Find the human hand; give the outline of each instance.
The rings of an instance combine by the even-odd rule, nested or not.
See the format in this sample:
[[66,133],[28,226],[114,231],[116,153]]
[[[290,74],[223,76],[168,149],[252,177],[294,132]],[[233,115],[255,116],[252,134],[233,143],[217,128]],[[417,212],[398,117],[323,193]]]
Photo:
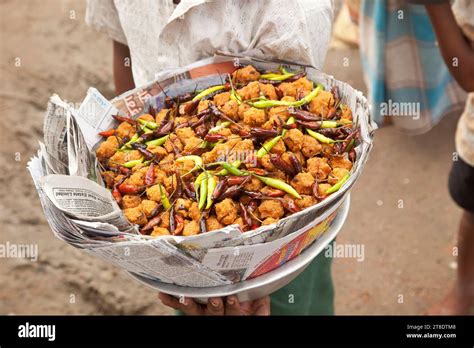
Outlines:
[[253,301],[248,301],[240,303],[237,297],[232,295],[225,298],[218,297],[209,299],[207,305],[202,305],[189,298],[184,298],[178,299],[170,295],[162,293],[159,293],[159,298],[164,305],[183,312],[187,315],[227,315],[231,316],[248,315],[254,315],[261,316],[270,315],[270,300],[269,296],[264,297]]

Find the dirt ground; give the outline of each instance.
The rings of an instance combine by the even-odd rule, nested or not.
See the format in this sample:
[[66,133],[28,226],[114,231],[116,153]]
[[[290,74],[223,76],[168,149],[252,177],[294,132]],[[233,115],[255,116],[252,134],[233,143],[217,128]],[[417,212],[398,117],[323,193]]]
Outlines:
[[[28,160],[37,150],[42,133],[43,115],[49,96],[55,92],[68,101],[81,102],[89,86],[97,87],[107,97],[113,97],[111,66],[111,43],[84,25],[85,2],[70,0],[4,0],[0,2],[1,27],[0,74],[1,142],[2,190],[0,194],[0,243],[39,244],[39,258],[37,262],[11,258],[0,259],[0,314],[167,314],[172,312],[159,304],[156,293],[133,281],[123,272],[101,261],[78,251],[55,238],[45,220],[31,180],[25,168]],[[420,314],[444,295],[454,278],[456,264],[452,253],[460,211],[450,199],[446,183],[454,149],[453,138],[457,116],[444,118],[441,124],[427,134],[415,137],[403,135],[391,127],[378,130],[371,158],[362,177],[353,190],[350,214],[337,242],[364,245],[365,257],[362,263],[353,258],[336,258],[333,267],[336,289],[336,314]],[[325,71],[365,92],[357,50],[337,48],[328,53]],[[343,66],[343,58],[349,58],[349,67]]]

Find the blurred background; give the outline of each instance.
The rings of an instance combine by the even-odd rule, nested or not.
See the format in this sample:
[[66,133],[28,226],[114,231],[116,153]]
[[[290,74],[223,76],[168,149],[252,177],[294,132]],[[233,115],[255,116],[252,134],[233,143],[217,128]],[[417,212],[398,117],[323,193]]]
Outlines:
[[[85,0],[1,0],[0,5],[1,44],[0,54],[1,162],[0,243],[38,244],[39,256],[37,262],[16,258],[0,258],[0,314],[172,314],[157,300],[157,293],[134,281],[121,270],[72,248],[54,237],[47,224],[26,166],[28,159],[36,153],[42,134],[43,116],[49,96],[56,93],[69,102],[81,102],[89,86],[94,86],[107,97],[113,97],[112,64],[112,43],[85,25]],[[456,266],[453,250],[460,212],[448,194],[447,179],[454,150],[454,133],[459,113],[445,117],[442,122],[427,134],[411,137],[398,132],[394,127],[388,126],[376,131],[374,150],[363,174],[353,191],[349,216],[337,240],[338,244],[360,244],[364,246],[364,260],[360,262],[355,258],[336,258],[333,266],[336,294],[336,314],[422,314],[432,305],[443,298],[454,279]],[[333,40],[327,56],[324,71],[366,93],[362,77],[357,41],[357,28],[349,21],[347,11],[344,7],[336,23]]]

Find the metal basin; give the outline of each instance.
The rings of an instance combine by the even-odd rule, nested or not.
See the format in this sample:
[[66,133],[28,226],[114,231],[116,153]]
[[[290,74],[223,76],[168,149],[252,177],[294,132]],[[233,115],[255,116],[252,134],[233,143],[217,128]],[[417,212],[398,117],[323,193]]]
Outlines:
[[239,301],[248,301],[257,299],[273,293],[286,285],[296,278],[323,249],[334,239],[341,229],[347,217],[350,204],[350,195],[347,195],[331,225],[324,234],[298,256],[276,269],[272,271],[255,278],[234,284],[214,287],[201,288],[185,287],[153,280],[133,273],[129,273],[132,277],[147,286],[159,291],[178,297],[182,296],[191,298],[200,303],[207,303],[208,297],[223,297],[231,295],[237,295]]

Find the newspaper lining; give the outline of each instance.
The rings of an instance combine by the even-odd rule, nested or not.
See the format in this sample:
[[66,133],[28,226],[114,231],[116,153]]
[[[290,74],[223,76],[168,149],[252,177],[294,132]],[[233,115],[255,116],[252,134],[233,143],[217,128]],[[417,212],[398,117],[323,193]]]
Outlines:
[[[360,175],[372,145],[372,133],[376,127],[370,120],[369,107],[365,98],[350,86],[311,68],[305,68],[310,79],[324,84],[327,89],[337,84],[344,101],[353,109],[354,119],[361,130],[361,143],[356,149],[358,157],[350,178],[343,188],[321,203],[281,220],[275,225],[264,226],[254,231],[242,233],[237,225],[228,226],[219,230],[189,237],[163,236],[156,238],[140,235],[137,226],[129,223],[109,192],[103,185],[94,151],[102,139],[97,134],[115,126],[115,121],[111,116],[118,113],[137,118],[150,103],[158,107],[164,102],[163,87],[170,96],[194,90],[197,85],[203,87],[218,83],[239,64],[253,64],[260,68],[273,69],[278,67],[278,63],[256,61],[246,58],[216,56],[193,64],[178,71],[167,71],[157,75],[157,81],[147,86],[130,91],[109,101],[94,88],[90,88],[85,99],[77,111],[54,94],[50,99],[44,121],[44,142],[40,143],[38,155],[30,160],[28,167],[35,184],[46,218],[56,236],[70,244],[130,272],[158,281],[193,287],[210,287],[228,284],[255,277],[270,271],[298,255],[327,229],[334,218],[346,194]],[[302,67],[289,65],[294,70]]]

